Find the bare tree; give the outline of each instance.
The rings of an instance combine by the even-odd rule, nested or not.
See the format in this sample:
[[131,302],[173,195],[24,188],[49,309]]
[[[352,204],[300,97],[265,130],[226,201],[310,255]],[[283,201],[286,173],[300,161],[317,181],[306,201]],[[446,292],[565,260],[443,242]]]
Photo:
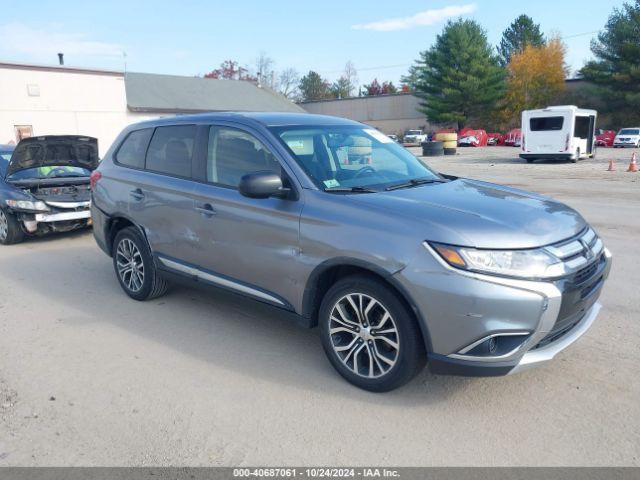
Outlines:
[[342,76],[348,83],[348,96],[352,96],[355,90],[357,90],[358,84],[358,76],[357,71],[353,62],[350,60],[345,64],[344,71]]
[[278,91],[283,95],[288,98],[292,100],[296,100],[299,96],[298,85],[300,81],[300,77],[298,71],[294,68],[288,68],[280,72],[278,79]]
[[255,62],[256,74],[258,81],[262,84],[274,89],[275,78],[274,67],[275,63],[273,59],[267,55],[265,51],[261,51]]

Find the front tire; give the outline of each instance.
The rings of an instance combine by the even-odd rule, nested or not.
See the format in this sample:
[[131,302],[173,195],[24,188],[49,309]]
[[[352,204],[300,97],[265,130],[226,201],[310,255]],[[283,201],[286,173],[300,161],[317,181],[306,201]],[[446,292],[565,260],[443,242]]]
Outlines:
[[319,322],[322,344],[328,359],[341,376],[357,387],[374,392],[386,392],[399,387],[410,381],[426,365],[426,355],[420,329],[413,315],[395,293],[388,286],[373,278],[361,275],[355,275],[340,280],[327,292],[320,307]]
[[0,208],[0,244],[7,245],[16,244],[22,242],[24,239],[25,234],[21,227],[19,222],[15,216],[4,209]]
[[113,245],[113,262],[115,273],[122,288],[129,297],[139,301],[149,300],[164,295],[169,285],[156,269],[147,241],[135,227],[128,227],[117,233]]

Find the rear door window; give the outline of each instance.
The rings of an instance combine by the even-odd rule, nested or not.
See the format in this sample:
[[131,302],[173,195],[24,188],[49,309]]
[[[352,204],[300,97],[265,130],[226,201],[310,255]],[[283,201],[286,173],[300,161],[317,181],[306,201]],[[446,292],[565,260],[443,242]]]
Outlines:
[[530,131],[554,131],[561,130],[563,126],[564,122],[564,117],[560,116],[555,116],[551,117],[538,117],[530,119]]
[[123,142],[118,150],[115,158],[117,163],[122,165],[140,169],[144,168],[145,155],[153,130],[152,128],[132,131]]
[[148,148],[145,167],[148,170],[169,175],[188,178],[191,178],[191,166],[196,134],[196,125],[176,125],[156,128]]

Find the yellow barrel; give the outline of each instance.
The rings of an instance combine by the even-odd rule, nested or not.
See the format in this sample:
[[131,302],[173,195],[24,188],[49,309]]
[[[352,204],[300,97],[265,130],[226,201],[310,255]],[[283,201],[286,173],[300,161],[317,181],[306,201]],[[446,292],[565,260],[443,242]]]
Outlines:
[[454,148],[454,150],[457,146],[457,142],[458,141],[454,140],[443,141],[443,148],[447,149],[448,148]]
[[[458,137],[457,133],[437,133],[435,137],[437,141],[450,142],[455,142],[457,145],[457,141]],[[447,148],[446,145],[445,148]]]

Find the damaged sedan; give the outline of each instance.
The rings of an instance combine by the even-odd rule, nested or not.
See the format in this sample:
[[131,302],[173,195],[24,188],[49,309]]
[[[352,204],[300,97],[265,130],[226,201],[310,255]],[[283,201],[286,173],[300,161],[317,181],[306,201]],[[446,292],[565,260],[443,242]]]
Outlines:
[[64,232],[90,226],[90,175],[99,163],[97,139],[91,137],[66,135],[64,136],[43,136],[24,139],[17,145],[9,160],[4,158],[0,160],[0,244],[8,245],[21,242],[26,236],[46,234],[52,232]]

